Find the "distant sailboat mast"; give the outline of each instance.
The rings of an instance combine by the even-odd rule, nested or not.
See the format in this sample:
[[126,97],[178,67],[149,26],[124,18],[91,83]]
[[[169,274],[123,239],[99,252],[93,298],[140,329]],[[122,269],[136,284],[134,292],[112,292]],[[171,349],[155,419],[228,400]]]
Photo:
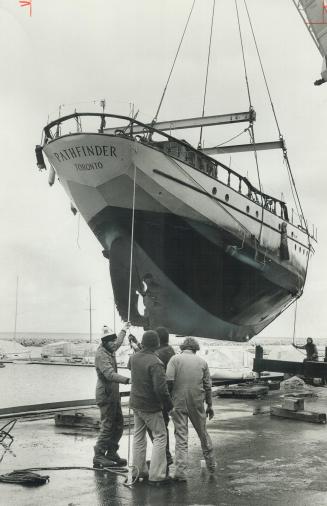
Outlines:
[[91,344],[92,340],[92,296],[91,287],[89,287],[89,341]]
[[292,0],[312,38],[319,51],[323,58],[321,73],[321,79],[316,80],[314,84],[316,85],[320,85],[327,82],[327,0]]
[[14,328],[14,341],[16,341],[17,328],[17,324],[18,306],[18,294],[19,280],[19,276],[17,276],[16,281],[16,289],[15,306],[15,311]]

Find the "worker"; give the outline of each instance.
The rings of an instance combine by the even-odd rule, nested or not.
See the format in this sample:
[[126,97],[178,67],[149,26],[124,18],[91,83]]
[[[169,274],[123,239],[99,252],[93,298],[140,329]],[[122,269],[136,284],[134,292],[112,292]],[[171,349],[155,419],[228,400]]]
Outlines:
[[130,379],[117,373],[117,365],[115,355],[116,350],[121,346],[131,323],[127,322],[117,336],[112,330],[108,329],[101,339],[101,343],[96,352],[95,357],[95,367],[98,378],[96,388],[96,402],[100,409],[101,429],[94,450],[94,456],[93,463],[94,467],[126,466],[127,461],[118,455],[119,442],[123,433],[123,429],[124,425],[119,390],[119,383],[128,384]]
[[[171,410],[173,406],[169,393],[163,364],[155,353],[159,346],[159,337],[155,331],[148,330],[142,336],[142,349],[134,354],[130,358],[131,378],[132,384],[130,396],[130,406],[134,412],[133,464],[134,469],[138,469],[139,479],[145,479],[149,485],[161,485],[169,483],[170,479],[166,476],[167,468],[166,453],[167,435],[165,423],[162,412],[163,408],[167,411]],[[147,429],[151,430],[153,438],[153,446],[149,470],[146,462],[146,456],[147,440],[146,436]]]
[[[159,337],[160,344],[159,348],[156,352],[157,355],[162,362],[166,371],[168,363],[170,359],[175,353],[174,349],[169,344],[169,335],[168,330],[164,327],[157,327],[155,330]],[[163,416],[165,423],[167,434],[166,456],[167,460],[167,466],[170,466],[173,462],[172,456],[170,452],[169,441],[169,433],[168,426],[170,418],[168,412],[164,407],[163,412]],[[149,431],[150,438],[152,439],[152,435]]]
[[318,353],[317,346],[313,343],[313,339],[309,336],[305,345],[301,346],[295,345],[293,342],[293,346],[297,349],[305,349],[306,353],[306,357],[303,362],[310,361],[318,361]]
[[[212,403],[211,380],[208,365],[205,360],[195,354],[200,349],[197,340],[191,337],[187,337],[180,347],[183,353],[174,355],[170,360],[167,367],[167,378],[169,389],[172,393],[172,397],[174,408],[171,414],[175,428],[175,475],[174,479],[177,481],[186,481],[187,462],[188,452],[188,420],[189,418],[200,440],[203,453],[207,468],[213,474],[216,465],[214,455],[212,442],[206,428],[206,415],[210,420],[214,416],[214,412],[212,408]],[[207,405],[206,411],[204,408],[204,399]]]
[[[156,354],[162,362],[166,372],[167,365],[170,359],[175,353],[173,348],[169,344],[169,335],[168,330],[164,327],[159,327],[155,329],[159,337],[160,345],[158,349],[156,350]],[[164,407],[163,412],[163,416],[165,423],[167,434],[166,456],[167,462],[167,468],[174,462],[172,456],[170,452],[169,443],[169,435],[168,426],[170,418],[168,412]],[[142,347],[135,337],[131,333],[128,338],[130,345],[134,352],[139,351]],[[149,428],[147,431],[152,442],[153,438],[152,432]],[[131,367],[128,365],[129,369]]]

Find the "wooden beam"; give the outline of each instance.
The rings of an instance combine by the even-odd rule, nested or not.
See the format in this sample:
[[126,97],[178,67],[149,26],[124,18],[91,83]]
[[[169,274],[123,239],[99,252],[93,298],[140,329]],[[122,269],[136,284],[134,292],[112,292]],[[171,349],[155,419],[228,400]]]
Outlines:
[[284,418],[288,418],[296,420],[309,422],[313,423],[326,424],[326,413],[322,413],[306,411],[293,411],[279,407],[272,407],[270,412],[272,416]]
[[255,358],[253,362],[253,371],[258,373],[263,371],[280,372],[291,374],[300,375],[305,376],[311,378],[327,378],[327,363],[323,362],[312,361],[298,362],[278,360],[272,360]]
[[[255,111],[249,111],[245,112],[235,113],[220,115],[216,115],[203,117],[199,117],[168,121],[145,124],[146,125],[133,125],[133,133],[141,133],[144,131],[144,127],[152,127],[158,130],[167,131],[181,129],[193,128],[226,124],[253,121],[256,119],[256,115]],[[118,130],[122,130],[129,129],[129,124],[124,126],[118,126],[114,128],[110,128],[104,129],[104,133],[109,134],[114,134]]]

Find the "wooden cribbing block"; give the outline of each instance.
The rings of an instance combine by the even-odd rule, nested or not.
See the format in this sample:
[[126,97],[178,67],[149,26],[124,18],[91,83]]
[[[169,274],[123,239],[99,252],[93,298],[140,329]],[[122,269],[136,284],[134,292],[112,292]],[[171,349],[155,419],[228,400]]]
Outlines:
[[272,407],[270,412],[271,416],[275,416],[283,418],[287,418],[314,423],[326,424],[326,413],[322,413],[306,411],[293,411],[285,409],[281,407]]
[[257,398],[261,397],[269,392],[268,386],[258,386],[254,385],[244,386],[239,385],[227,387],[218,391],[218,396],[221,397],[246,398]]
[[285,397],[282,403],[282,408],[285,409],[293,411],[303,411],[304,409],[304,399],[302,398],[291,398]]
[[[66,412],[64,413],[59,413],[55,415],[55,425],[58,426],[72,427],[86,428],[100,429],[100,421],[98,413],[94,416],[87,416],[82,412]],[[129,422],[129,418],[127,414],[123,416],[124,422],[124,426],[128,426]],[[132,414],[130,417],[130,421],[133,426],[134,423],[134,419]]]

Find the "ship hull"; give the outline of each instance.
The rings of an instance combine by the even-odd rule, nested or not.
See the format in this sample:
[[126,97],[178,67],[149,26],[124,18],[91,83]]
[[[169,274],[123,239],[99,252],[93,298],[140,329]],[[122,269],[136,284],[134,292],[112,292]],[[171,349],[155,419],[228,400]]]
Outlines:
[[[290,257],[286,260],[281,257],[281,226],[283,219],[267,211],[263,215],[262,208],[231,187],[150,146],[139,143],[132,139],[100,134],[74,134],[56,139],[45,146],[44,151],[69,196],[103,246],[105,256],[110,259],[110,270],[116,305],[123,319],[130,318],[133,324],[149,328],[164,324],[172,333],[242,341],[258,333],[274,319],[301,291],[304,284],[309,252],[307,237],[301,230],[288,224],[287,243]],[[130,303],[129,293],[131,236],[132,226],[134,235]],[[135,192],[133,220],[133,201],[134,187]]]

